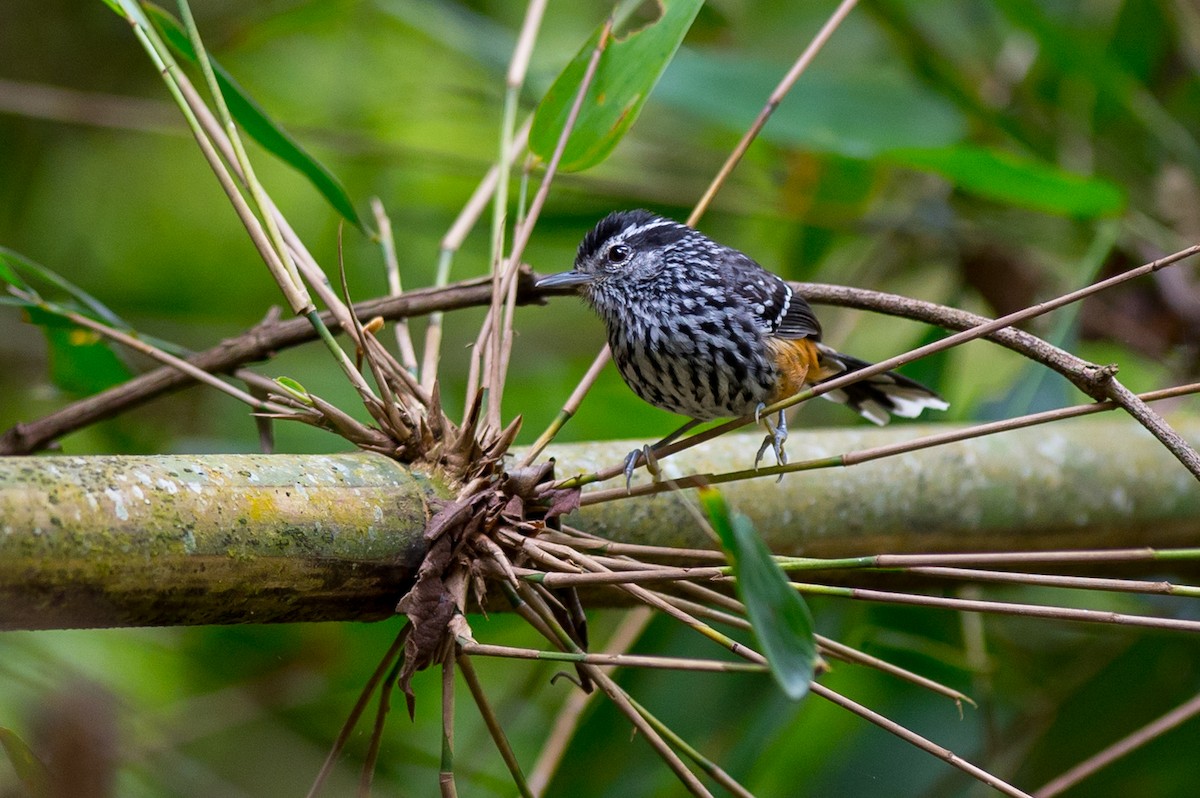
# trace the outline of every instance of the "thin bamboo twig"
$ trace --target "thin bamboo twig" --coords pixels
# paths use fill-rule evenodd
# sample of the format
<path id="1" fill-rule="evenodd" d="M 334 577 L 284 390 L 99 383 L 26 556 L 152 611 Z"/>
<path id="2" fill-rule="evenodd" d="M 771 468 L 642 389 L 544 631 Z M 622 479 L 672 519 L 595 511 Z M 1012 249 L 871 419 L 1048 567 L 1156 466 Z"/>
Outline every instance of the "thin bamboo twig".
<path id="1" fill-rule="evenodd" d="M 656 558 L 725 562 L 725 556 L 722 552 L 709 549 L 685 548 L 640 544 L 624 543 L 593 535 L 585 535 L 574 532 L 569 533 L 552 530 L 546 530 L 539 536 L 549 541 L 572 546 L 588 551 L 593 551 L 599 554 L 619 555 L 643 558 Z"/>
<path id="2" fill-rule="evenodd" d="M 552 422 L 539 437 L 522 460 L 522 465 L 527 466 L 539 455 L 577 411 L 592 386 L 611 358 L 611 352 L 607 344 L 605 344 Z"/>
<path id="3" fill-rule="evenodd" d="M 1053 551 L 954 553 L 941 553 L 906 555 L 885 554 L 871 557 L 879 567 L 944 565 L 949 566 L 964 566 L 1040 564 L 1094 564 L 1108 562 L 1124 562 L 1193 560 L 1200 559 L 1200 548 L 1172 549 L 1156 549 L 1148 547 L 1135 548 Z"/>
<path id="4" fill-rule="evenodd" d="M 819 570 L 864 569 L 903 569 L 932 566 L 955 567 L 1009 566 L 1022 565 L 1124 563 L 1152 561 L 1191 561 L 1200 559 L 1200 548 L 1158 549 L 1143 547 L 1139 548 L 1040 551 L 898 554 L 886 554 L 830 559 L 779 556 L 775 559 L 782 569 L 789 572 Z"/>
<path id="5" fill-rule="evenodd" d="M 501 724 L 489 702 L 469 657 L 465 655 L 464 648 L 460 648 L 460 652 L 457 658 L 458 667 L 464 679 L 489 732 L 509 772 L 520 795 L 526 798 L 534 798 L 532 793 Z"/>
<path id="6" fill-rule="evenodd" d="M 512 329 L 503 325 L 501 299 L 511 305 L 515 300 L 512 290 L 521 259 L 546 200 L 564 151 L 577 121 L 588 91 L 595 77 L 601 58 L 608 44 L 613 24 L 611 17 L 605 24 L 588 63 L 539 187 L 531 202 L 527 216 L 514 232 L 513 244 L 505 265 L 499 270 L 491 313 L 494 318 L 492 325 L 492 360 L 489 370 L 489 424 L 498 430 L 501 425 L 500 406 L 508 359 L 512 343 Z"/>
<path id="7" fill-rule="evenodd" d="M 358 790 L 358 798 L 370 798 L 377 761 L 382 742 L 385 724 L 390 711 L 393 691 L 403 665 L 403 658 L 398 658 L 381 685 L 377 711 L 367 752 L 360 771 L 360 778 Z"/>
<path id="8" fill-rule="evenodd" d="M 366 706 L 380 681 L 398 656 L 411 630 L 411 623 L 406 621 L 377 667 L 368 679 L 355 704 L 352 708 L 321 768 L 307 794 L 306 798 L 315 798 L 327 779 Z"/>
<path id="9" fill-rule="evenodd" d="M 512 161 L 515 156 L 511 146 L 516 125 L 516 116 L 520 92 L 546 5 L 544 0 L 532 0 L 527 5 L 523 23 L 506 76 L 506 89 L 503 107 L 496 188 L 493 197 L 491 248 L 491 265 L 493 278 L 491 339 L 483 338 L 476 346 L 487 347 L 487 356 L 483 358 L 484 368 L 489 371 L 483 383 L 488 392 L 485 426 L 498 430 L 502 426 L 500 418 L 500 400 L 503 392 L 496 382 L 496 370 L 501 357 L 501 335 L 497 334 L 501 322 L 500 317 L 504 294 L 503 270 L 509 187 Z"/>
<path id="10" fill-rule="evenodd" d="M 257 219 L 264 227 L 269 246 L 275 257 L 267 260 L 267 264 L 296 315 L 305 315 L 313 306 L 273 218 L 266 210 L 263 188 L 255 175 L 247 153 L 238 133 L 192 14 L 187 0 L 179 0 L 178 7 L 189 39 L 196 54 L 196 61 L 203 74 L 226 136 L 231 144 L 251 200 L 258 212 Z M 172 61 L 173 71 L 177 77 L 181 72 Z"/>
<path id="11" fill-rule="evenodd" d="M 899 737 L 914 746 L 943 760 L 970 775 L 985 785 L 1014 798 L 1033 798 L 1030 795 L 963 759 L 948 749 L 938 745 L 890 719 L 814 681 L 810 686 L 811 692 L 837 705 Z"/>
<path id="12" fill-rule="evenodd" d="M 1072 768 L 1034 792 L 1034 798 L 1052 798 L 1069 789 L 1124 756 L 1200 714 L 1200 693 L 1186 702 Z"/>
<path id="13" fill-rule="evenodd" d="M 752 478 L 821 469 L 845 467 L 975 438 L 1117 409 L 1119 405 L 1111 400 L 1056 409 L 932 434 L 881 446 L 826 457 L 797 461 L 787 464 L 713 474 L 693 474 L 674 478 L 669 482 L 658 482 L 619 488 L 592 491 L 581 496 L 581 505 L 587 505 L 632 496 L 657 494 L 680 488 L 695 488 L 710 484 L 719 484 Z M 1143 401 L 1152 402 L 1200 392 L 1200 382 L 1184 385 L 1138 395 Z M 687 446 L 671 445 L 658 454 L 660 458 L 682 451 Z M 585 479 L 572 478 L 558 483 L 557 487 L 569 487 L 589 482 Z M 598 480 L 619 473 L 619 467 L 601 471 L 592 476 Z M 707 430 L 680 443 L 688 443 L 702 436 L 708 439 Z"/>
<path id="14" fill-rule="evenodd" d="M 515 612 L 536 631 L 545 638 L 552 641 L 556 639 L 554 631 L 526 600 L 519 589 L 520 585 L 512 586 L 502 580 L 499 584 L 507 599 Z"/>
<path id="15" fill-rule="evenodd" d="M 264 194 L 263 198 L 285 241 L 297 267 L 308 283 L 335 315 L 340 325 L 345 321 L 342 304 L 336 295 L 328 278 L 268 194 Z M 182 73 L 177 76 L 179 87 L 209 139 L 219 152 L 226 166 L 242 185 L 246 186 L 245 176 L 242 172 L 232 145 L 219 121 L 205 103 L 191 82 Z"/>
<path id="16" fill-rule="evenodd" d="M 975 702 L 966 694 L 921 675 L 873 656 L 847 645 L 818 634 L 814 636 L 822 654 L 850 663 L 872 668 L 954 700 L 960 708 L 964 702 L 975 706 Z M 690 610 L 693 614 L 747 629 L 751 628 L 750 622 L 744 619 L 745 607 L 735 598 L 691 582 L 678 582 L 673 586 L 678 590 L 726 608 L 730 613 L 722 613 L 723 618 L 711 614 L 719 611 L 711 610 L 707 613 L 697 609 Z"/>
<path id="17" fill-rule="evenodd" d="M 455 664 L 455 652 L 453 647 L 448 647 L 442 662 L 442 711 L 441 715 L 442 727 L 441 754 L 439 772 L 439 787 L 442 798 L 458 798 L 454 775 L 454 720 L 455 698 L 454 684 Z"/>
<path id="18" fill-rule="evenodd" d="M 970 427 L 964 430 L 957 430 L 917 439 L 923 442 L 922 448 L 1004 432 L 1118 409 L 1119 405 L 1111 400 L 1082 405 L 1075 405 Z M 846 454 L 844 458 L 845 466 L 854 465 L 909 451 L 888 445 Z M 1148 402 L 1153 402 L 1200 392 L 1200 383 L 1190 383 L 1185 385 L 1140 394 L 1140 398 Z"/>
<path id="19" fill-rule="evenodd" d="M 568 543 L 564 543 L 552 540 L 548 536 L 540 539 L 540 542 L 545 544 L 548 549 L 558 552 L 563 552 L 563 556 L 567 556 L 566 552 L 574 552 L 587 557 L 593 563 L 602 566 L 606 569 L 621 572 L 638 572 L 646 570 L 669 569 L 675 569 L 679 566 L 661 565 L 644 561 L 626 555 L 614 556 L 601 553 L 592 553 L 585 547 L 576 547 Z M 714 566 L 685 566 L 689 568 L 710 568 Z"/>
<path id="20" fill-rule="evenodd" d="M 492 206 L 492 305 L 493 321 L 487 387 L 487 404 L 486 425 L 498 430 L 502 424 L 500 420 L 500 401 L 504 395 L 502 359 L 503 341 L 506 329 L 500 318 L 506 291 L 504 272 L 504 228 L 508 217 L 509 185 L 514 155 L 511 146 L 516 128 L 517 108 L 533 48 L 546 8 L 546 0 L 529 0 L 521 27 L 505 79 L 503 123 L 500 127 L 500 152 L 498 166 L 498 180 Z"/>
<path id="21" fill-rule="evenodd" d="M 209 165 L 251 239 L 252 243 L 273 274 L 284 275 L 284 267 L 273 250 L 265 232 L 229 174 L 199 122 L 192 106 L 181 88 L 182 84 L 190 84 L 157 36 L 130 19 L 137 37 L 161 74 L 168 89 L 182 113 L 205 160 Z M 294 290 L 289 280 L 276 280 L 295 314 L 302 314 L 309 304 L 307 296 Z"/>
<path id="22" fill-rule="evenodd" d="M 702 618 L 746 631 L 752 631 L 752 624 L 743 616 L 734 614 L 691 599 L 685 598 L 677 594 L 683 592 L 684 587 L 691 583 L 679 582 L 670 586 L 675 592 L 656 591 L 662 598 L 683 610 L 697 617 Z"/>
<path id="23" fill-rule="evenodd" d="M 678 592 L 687 594 L 701 601 L 723 609 L 732 615 L 744 617 L 747 613 L 744 604 L 735 597 L 706 586 L 691 582 L 677 582 L 673 585 Z"/>
<path id="24" fill-rule="evenodd" d="M 674 751 L 636 709 L 623 689 L 613 681 L 602 667 L 581 662 L 578 667 L 590 677 L 629 720 L 694 796 L 712 796 Z M 518 587 L 523 599 L 542 617 L 544 622 L 554 630 L 553 636 L 547 639 L 566 650 L 581 653 L 580 649 L 558 623 L 550 609 L 529 585 L 522 584 Z"/>
<path id="25" fill-rule="evenodd" d="M 814 637 L 822 653 L 843 661 L 872 668 L 952 699 L 960 706 L 964 701 L 975 707 L 975 702 L 968 696 L 957 690 L 839 642 L 818 634 Z M 745 616 L 745 606 L 735 598 L 692 582 L 677 582 L 674 587 L 680 591 L 725 608 L 731 613 L 729 621 L 722 621 L 742 628 L 751 629 L 750 623 L 739 616 Z"/>
<path id="26" fill-rule="evenodd" d="M 964 702 L 976 707 L 976 702 L 964 693 L 934 680 L 897 665 L 871 655 L 835 640 L 818 634 L 814 635 L 822 654 L 849 663 L 871 668 L 951 699 L 959 706 L 961 717 L 961 706 Z"/>
<path id="27" fill-rule="evenodd" d="M 224 165 L 222 169 L 227 169 L 248 192 L 248 186 L 233 147 L 221 123 L 208 107 L 199 93 L 181 71 L 175 77 L 178 88 L 211 144 L 219 153 Z M 331 285 L 291 226 L 268 195 L 264 193 L 263 198 L 277 224 L 297 267 L 328 307 L 336 309 L 340 304 L 333 293 Z"/>
<path id="28" fill-rule="evenodd" d="M 626 592 L 639 601 L 659 610 L 740 657 L 752 662 L 763 664 L 766 660 L 761 653 L 719 631 L 669 603 L 660 596 L 635 584 L 617 583 L 616 587 Z M 545 549 L 553 550 L 587 570 L 603 572 L 608 570 L 592 558 L 580 552 L 554 544 L 537 542 L 533 539 L 523 538 L 522 548 L 534 558 L 543 561 L 549 561 L 553 565 L 556 558 Z"/>
<path id="29" fill-rule="evenodd" d="M 594 695 L 581 690 L 570 693 L 559 712 L 539 754 L 529 780 L 530 786 L 536 796 L 543 796 L 566 751 L 570 741 Z M 622 654 L 634 645 L 654 617 L 653 613 L 648 607 L 640 606 L 629 610 L 603 648 L 602 654 Z"/>
<path id="30" fill-rule="evenodd" d="M 771 94 L 767 102 L 712 181 L 694 208 L 685 224 L 694 227 L 767 122 L 770 117 L 799 78 L 856 4 L 857 0 L 843 0 L 818 32 Z"/>
<path id="31" fill-rule="evenodd" d="M 722 768 L 703 754 L 663 723 L 637 700 L 631 697 L 629 699 L 633 707 L 641 714 L 643 718 L 677 749 L 681 751 L 702 771 L 732 794 L 741 798 L 756 798 L 753 794 L 731 776 Z"/>
<path id="32" fill-rule="evenodd" d="M 1193 633 L 1200 633 L 1200 621 L 1186 619 L 1160 618 L 1114 612 L 1006 602 L 949 598 L 857 588 L 847 588 L 792 582 L 792 586 L 801 593 L 819 595 L 830 595 L 860 600 L 915 606 L 925 606 L 957 611 L 978 612 L 1023 617 L 1040 618 L 1152 628 Z"/>
<path id="33" fill-rule="evenodd" d="M 448 285 L 450 271 L 454 257 L 461 247 L 467 235 L 477 222 L 495 191 L 499 175 L 499 165 L 493 165 L 485 175 L 442 239 L 434 285 L 435 289 Z M 425 334 L 425 343 L 421 369 L 422 386 L 430 392 L 437 377 L 442 336 L 443 314 L 440 310 L 434 310 L 430 315 Z M 532 116 L 524 122 L 514 138 L 510 151 L 510 159 L 526 147 L 532 122 Z"/>
<path id="34" fill-rule="evenodd" d="M 370 402 L 371 391 L 346 354 L 334 341 L 299 279 L 298 268 L 337 317 L 344 329 L 348 329 L 345 308 L 332 291 L 327 279 L 264 190 L 243 167 L 243 158 L 239 153 L 235 127 L 232 139 L 228 132 L 231 128 L 222 125 L 212 113 L 185 75 L 174 65 L 168 86 L 184 114 L 205 158 L 259 253 L 276 279 L 294 312 L 308 320 L 365 402 Z M 275 230 L 276 237 L 269 235 L 239 190 L 231 173 L 237 177 L 256 201 L 269 229 Z M 278 252 L 273 245 L 277 239 L 281 248 Z M 280 235 L 289 242 L 284 247 Z M 291 280 L 290 274 L 296 274 L 295 283 Z"/>
<path id="35" fill-rule="evenodd" d="M 525 581 L 551 588 L 576 587 L 602 585 L 614 585 L 618 586 L 670 581 L 695 580 L 710 581 L 729 578 L 730 571 L 728 567 L 680 568 L 647 566 L 640 569 L 632 565 L 629 569 L 593 571 L 583 573 L 532 571 L 517 570 L 518 576 Z"/>
<path id="36" fill-rule="evenodd" d="M 1091 577 L 1069 576 L 947 567 L 928 566 L 903 569 L 905 573 L 943 578 L 966 580 L 977 582 L 998 582 L 1061 588 L 1180 596 L 1200 599 L 1200 586 L 1174 584 L 1164 580 L 1154 581 Z"/>
<path id="37" fill-rule="evenodd" d="M 390 219 L 379 197 L 373 197 L 370 203 L 377 225 L 380 244 L 383 252 L 390 296 L 397 297 L 403 293 L 397 254 Z M 418 367 L 410 329 L 407 319 L 402 319 L 394 324 L 397 347 L 401 362 L 408 371 L 415 375 Z"/>
<path id="38" fill-rule="evenodd" d="M 875 571 L 897 571 L 917 575 L 983 582 L 1002 582 L 1065 588 L 1182 596 L 1195 598 L 1200 596 L 1200 587 L 1169 582 L 1039 574 L 953 567 L 925 566 L 882 566 L 857 564 Z M 547 572 L 518 569 L 517 574 L 524 580 L 551 588 L 574 587 L 624 583 L 637 584 L 650 582 L 723 581 L 731 578 L 732 570 L 729 566 L 683 567 L 664 567 L 628 560 L 624 569 L 577 573 Z M 785 571 L 822 570 L 826 567 L 821 560 L 796 560 L 792 558 L 779 558 L 780 565 Z M 616 563 L 607 563 L 596 557 L 597 562 L 612 567 Z M 861 559 L 869 562 L 877 558 L 867 557 Z"/>
<path id="39" fill-rule="evenodd" d="M 766 666 L 747 662 L 730 662 L 700 659 L 586 652 L 582 653 L 548 651 L 487 644 L 472 643 L 459 646 L 463 653 L 475 656 L 488 656 L 528 660 L 539 660 L 565 662 L 577 662 L 616 667 L 630 667 L 705 672 L 745 672 L 766 673 Z"/>
<path id="40" fill-rule="evenodd" d="M 182 359 L 168 353 L 136 337 L 68 309 L 47 303 L 35 296 L 11 286 L 8 292 L 22 300 L 68 320 L 75 325 L 92 331 L 106 338 L 147 356 L 171 368 L 175 369 L 248 405 L 256 411 L 290 416 L 295 415 L 290 408 L 267 400 L 260 399 L 230 384 Z"/>
<path id="41" fill-rule="evenodd" d="M 628 717 L 639 732 L 655 749 L 685 786 L 692 794 L 701 798 L 711 798 L 711 793 L 696 777 L 670 746 L 665 741 L 654 726 L 647 721 L 627 693 L 599 667 L 590 665 L 581 666 L 622 712 Z"/>

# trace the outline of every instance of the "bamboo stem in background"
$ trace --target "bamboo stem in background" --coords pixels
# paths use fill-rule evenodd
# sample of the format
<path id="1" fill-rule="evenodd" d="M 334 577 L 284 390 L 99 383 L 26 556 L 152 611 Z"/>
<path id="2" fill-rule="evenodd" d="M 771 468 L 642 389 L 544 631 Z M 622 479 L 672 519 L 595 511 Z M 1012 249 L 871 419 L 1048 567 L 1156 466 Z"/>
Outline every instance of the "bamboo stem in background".
<path id="1" fill-rule="evenodd" d="M 0 629 L 15 629 L 377 619 L 390 616 L 420 556 L 429 500 L 448 488 L 377 454 L 264 455 L 0 458 Z M 731 505 L 748 514 L 777 553 L 824 556 L 945 551 L 1018 551 L 1146 546 L 1162 548 L 1193 545 L 1200 525 L 1200 490 L 1172 456 L 1134 422 L 1117 417 L 1078 420 L 962 442 L 848 468 L 790 475 L 778 486 L 771 477 L 732 484 L 723 489 Z M 637 543 L 702 548 L 708 544 L 681 502 L 652 497 L 586 507 L 569 521 L 586 532 Z M 792 443 L 808 457 L 876 446 L 931 431 L 929 427 L 906 425 L 883 429 L 795 430 Z M 726 436 L 664 462 L 665 473 L 718 471 L 753 458 L 758 436 Z M 621 458 L 630 441 L 551 446 L 561 477 Z M 1177 428 L 1192 442 L 1200 440 L 1200 420 L 1179 418 Z"/>

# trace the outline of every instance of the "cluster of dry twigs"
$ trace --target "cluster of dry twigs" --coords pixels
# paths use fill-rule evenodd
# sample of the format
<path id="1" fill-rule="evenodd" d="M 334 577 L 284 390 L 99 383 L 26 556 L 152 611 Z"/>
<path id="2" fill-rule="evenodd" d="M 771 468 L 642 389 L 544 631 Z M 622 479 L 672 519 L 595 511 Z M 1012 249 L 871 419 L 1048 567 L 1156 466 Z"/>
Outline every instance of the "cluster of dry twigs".
<path id="1" fill-rule="evenodd" d="M 508 75 L 508 96 L 499 157 L 444 239 L 437 281 L 431 288 L 403 291 L 386 213 L 377 201 L 374 213 L 393 296 L 353 305 L 343 277 L 340 293 L 256 179 L 210 69 L 205 69 L 212 105 L 205 101 L 149 27 L 130 20 L 180 105 L 204 155 L 299 319 L 270 321 L 207 352 L 183 360 L 82 315 L 72 321 L 158 359 L 163 367 L 34 422 L 18 425 L 0 438 L 0 454 L 37 451 L 65 433 L 197 380 L 241 399 L 264 418 L 293 420 L 329 429 L 357 446 L 444 475 L 458 488 L 431 519 L 425 536 L 428 552 L 414 584 L 397 607 L 409 620 L 367 684 L 311 792 L 316 794 L 373 694 L 380 698 L 361 790 L 367 795 L 395 685 L 413 701 L 410 679 L 418 668 L 442 667 L 443 795 L 454 795 L 453 732 L 455 673 L 461 674 L 522 795 L 541 795 L 555 769 L 572 725 L 593 686 L 615 703 L 693 795 L 710 794 L 697 771 L 735 795 L 751 794 L 727 773 L 675 735 L 616 683 L 609 670 L 617 666 L 720 672 L 765 670 L 765 657 L 752 646 L 713 625 L 749 632 L 745 609 L 728 591 L 729 572 L 719 551 L 619 544 L 599 539 L 562 522 L 579 505 L 796 471 L 850 465 L 958 440 L 1115 408 L 1125 409 L 1200 479 L 1200 457 L 1146 402 L 1197 390 L 1193 384 L 1139 397 L 1121 385 L 1113 367 L 1089 363 L 1012 326 L 1199 253 L 1195 246 L 1055 299 L 994 320 L 932 303 L 864 290 L 822 285 L 799 287 L 809 300 L 896 315 L 957 331 L 954 335 L 797 394 L 766 413 L 794 405 L 857 380 L 977 338 L 987 338 L 1061 374 L 1096 402 L 942 433 L 891 446 L 756 470 L 742 470 L 582 492 L 580 488 L 621 475 L 621 463 L 580 477 L 558 479 L 540 455 L 579 407 L 608 356 L 602 351 L 557 418 L 516 466 L 505 463 L 521 419 L 503 420 L 501 399 L 514 341 L 514 306 L 540 299 L 522 259 L 548 195 L 573 122 L 563 128 L 555 156 L 542 166 L 527 158 L 520 179 L 528 184 L 541 168 L 538 188 L 509 225 L 509 177 L 525 150 L 528 127 L 516 125 L 516 100 L 546 3 L 532 1 Z M 1200 596 L 1199 589 L 1156 582 L 1033 574 L 1004 568 L 1051 568 L 1158 556 L 1141 551 L 886 556 L 839 561 L 782 559 L 791 573 L 897 568 L 924 578 Z M 582 690 L 574 697 L 529 778 L 524 775 L 471 663 L 476 656 L 556 660 L 576 667 Z M 243 367 L 268 353 L 319 338 L 328 346 L 373 420 L 367 425 L 291 380 L 269 380 Z M 967 611 L 1200 631 L 1197 622 L 1047 606 L 949 598 L 799 583 L 799 591 Z M 438 370 L 443 312 L 472 305 L 489 307 L 472 351 L 464 418 L 452 421 L 441 406 Z M 624 653 L 649 618 L 649 610 L 666 614 L 710 640 L 742 662 L 633 656 Z M 496 607 L 496 592 L 548 641 L 549 650 L 515 649 L 478 642 L 465 614 L 471 605 Z M 844 1 L 773 93 L 688 220 L 695 225 L 773 110 L 853 6 Z M 640 606 L 604 653 L 591 653 L 577 588 L 613 589 Z M 867 719 L 1010 796 L 1026 793 L 915 733 L 815 682 L 811 692 Z M 488 279 L 449 283 L 453 257 L 491 203 L 492 270 Z M 950 688 L 827 638 L 817 639 L 823 657 L 874 668 L 961 703 L 971 699 Z M 712 427 L 664 449 L 660 459 L 751 422 L 746 417 Z M 1103 751 L 1093 763 L 1036 794 L 1050 796 L 1112 758 Z M 429 315 L 420 361 L 405 319 Z M 572 111 L 573 121 L 607 41 L 602 34 Z M 382 319 L 395 320 L 396 356 L 378 338 Z M 184 16 L 198 52 L 203 46 L 183 3 Z M 247 392 L 214 375 L 225 373 L 251 387 Z M 334 341 L 334 331 L 346 335 L 352 355 Z M 328 309 L 319 314 L 309 291 Z"/>

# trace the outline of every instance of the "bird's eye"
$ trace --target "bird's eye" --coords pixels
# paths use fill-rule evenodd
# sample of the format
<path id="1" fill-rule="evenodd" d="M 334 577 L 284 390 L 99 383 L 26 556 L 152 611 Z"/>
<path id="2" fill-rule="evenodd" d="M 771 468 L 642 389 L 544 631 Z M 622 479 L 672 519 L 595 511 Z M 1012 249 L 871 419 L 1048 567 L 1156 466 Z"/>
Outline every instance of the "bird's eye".
<path id="1" fill-rule="evenodd" d="M 607 258 L 610 263 L 619 265 L 628 261 L 631 256 L 632 251 L 629 246 L 622 244 L 615 244 L 608 249 L 607 254 Z"/>

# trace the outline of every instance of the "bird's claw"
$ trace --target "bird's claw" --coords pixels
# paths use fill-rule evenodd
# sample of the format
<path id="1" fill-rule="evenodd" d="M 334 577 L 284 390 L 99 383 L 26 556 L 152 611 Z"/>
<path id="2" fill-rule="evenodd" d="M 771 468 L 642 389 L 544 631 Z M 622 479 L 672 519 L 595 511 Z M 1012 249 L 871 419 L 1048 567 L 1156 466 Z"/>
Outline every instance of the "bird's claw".
<path id="1" fill-rule="evenodd" d="M 631 483 L 634 471 L 639 463 L 639 457 L 642 453 L 642 449 L 634 449 L 627 454 L 624 461 L 624 471 L 627 493 L 631 488 Z"/>
<path id="2" fill-rule="evenodd" d="M 780 412 L 777 424 L 772 425 L 769 421 L 765 422 L 769 431 L 765 438 L 756 455 L 754 466 L 757 469 L 767 449 L 771 447 L 778 465 L 786 465 L 788 461 L 784 445 L 787 439 L 788 435 L 784 413 Z M 763 406 L 761 403 L 755 414 L 757 418 Z M 780 474 L 777 481 L 781 481 L 784 474 Z"/>
<path id="3" fill-rule="evenodd" d="M 631 482 L 633 474 L 639 464 L 644 462 L 655 483 L 661 481 L 661 471 L 653 447 L 647 444 L 638 449 L 632 450 L 626 457 L 624 463 L 624 471 L 626 479 L 626 487 L 628 492 L 631 488 Z"/>
<path id="4" fill-rule="evenodd" d="M 628 492 L 631 488 L 632 476 L 637 467 L 644 463 L 654 482 L 660 481 L 660 471 L 657 458 L 654 453 L 653 447 L 647 444 L 638 449 L 634 449 L 628 453 L 624 461 L 624 472 L 626 479 L 626 487 Z"/>

